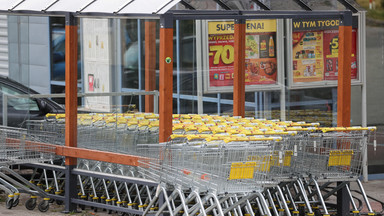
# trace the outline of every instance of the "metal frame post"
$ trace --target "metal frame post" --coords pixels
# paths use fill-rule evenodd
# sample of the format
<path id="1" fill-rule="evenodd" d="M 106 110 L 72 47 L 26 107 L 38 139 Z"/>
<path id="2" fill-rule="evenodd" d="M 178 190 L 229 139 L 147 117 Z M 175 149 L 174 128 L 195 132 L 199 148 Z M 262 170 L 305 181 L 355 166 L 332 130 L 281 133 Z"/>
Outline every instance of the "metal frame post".
<path id="1" fill-rule="evenodd" d="M 240 116 L 245 117 L 245 38 L 246 28 L 245 19 L 235 19 L 234 40 L 234 73 L 233 96 L 233 116 Z"/>
<path id="2" fill-rule="evenodd" d="M 160 66 L 159 89 L 160 98 L 159 111 L 160 116 L 159 119 L 159 143 L 166 142 L 168 138 L 172 132 L 172 125 L 173 103 L 173 16 L 170 14 L 165 14 L 161 16 L 160 23 L 160 49 L 159 68 Z"/>
<path id="3" fill-rule="evenodd" d="M 65 26 L 65 79 L 66 83 L 65 90 L 65 147 L 77 147 L 77 68 L 78 44 L 77 19 L 73 13 L 67 13 L 65 17 L 66 21 Z M 70 212 L 77 211 L 77 205 L 71 201 L 72 198 L 76 198 L 77 194 L 76 185 L 76 176 L 72 174 L 72 170 L 77 166 L 77 158 L 71 157 L 65 157 L 65 207 L 64 212 Z"/>
<path id="4" fill-rule="evenodd" d="M 2 104 L 3 102 L 2 107 L 3 114 L 2 118 L 3 116 L 2 122 L 3 126 L 8 126 L 8 98 L 7 93 L 6 95 L 3 91 L 2 96 Z"/>
<path id="5" fill-rule="evenodd" d="M 143 90 L 142 83 L 143 76 L 142 75 L 142 46 L 141 27 L 141 20 L 139 19 L 137 19 L 137 27 L 138 41 L 137 39 L 138 45 L 138 50 L 137 54 L 138 58 L 138 89 L 139 91 Z M 139 103 L 138 108 L 139 112 L 143 112 L 142 100 L 142 96 L 139 96 L 138 99 L 139 99 Z M 144 100 L 145 102 L 145 99 Z M 144 108 L 145 110 L 145 107 Z"/>
<path id="6" fill-rule="evenodd" d="M 180 20 L 176 20 L 176 66 L 177 78 L 176 76 L 177 82 L 176 81 L 177 87 L 177 91 L 176 95 L 177 103 L 177 114 L 180 114 L 180 76 L 180 67 L 181 63 L 180 58 Z"/>
<path id="7" fill-rule="evenodd" d="M 145 23 L 145 91 L 151 91 L 155 90 L 156 86 L 156 21 L 154 20 L 146 20 Z M 154 96 L 150 95 L 146 95 L 145 98 L 145 112 L 154 112 Z"/>
<path id="8" fill-rule="evenodd" d="M 361 105 L 362 113 L 362 127 L 366 127 L 367 125 L 367 90 L 366 69 L 366 18 L 365 11 L 361 11 L 363 12 L 360 12 L 359 21 L 359 33 L 358 37 L 359 39 L 359 43 L 358 45 L 360 53 L 359 57 L 360 59 L 359 64 L 360 62 L 360 71 L 359 73 L 361 77 L 362 83 L 361 89 L 362 99 Z M 368 182 L 368 153 L 367 149 L 365 149 L 363 157 L 363 182 Z"/>
<path id="9" fill-rule="evenodd" d="M 350 200 L 348 191 L 347 187 L 344 186 L 338 190 L 337 193 L 337 216 L 349 216 L 350 214 Z M 338 186 L 344 183 L 340 182 L 337 182 L 337 184 Z"/>

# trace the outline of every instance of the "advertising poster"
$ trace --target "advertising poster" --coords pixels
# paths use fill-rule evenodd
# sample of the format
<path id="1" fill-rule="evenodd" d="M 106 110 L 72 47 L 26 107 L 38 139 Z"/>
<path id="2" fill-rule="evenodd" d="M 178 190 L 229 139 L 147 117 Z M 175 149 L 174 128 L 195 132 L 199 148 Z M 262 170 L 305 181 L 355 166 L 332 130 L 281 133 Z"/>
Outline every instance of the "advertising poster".
<path id="1" fill-rule="evenodd" d="M 292 64 L 293 78 L 293 83 L 304 82 L 313 82 L 333 80 L 337 80 L 338 72 L 338 46 L 339 48 L 338 37 L 339 31 L 338 29 L 340 20 L 336 19 L 315 19 L 311 20 L 295 19 L 292 24 L 293 30 L 292 34 L 293 54 L 293 60 Z M 357 28 L 352 29 L 351 79 L 358 79 L 357 64 Z"/>
<path id="2" fill-rule="evenodd" d="M 88 80 L 88 85 L 85 85 L 84 93 L 98 93 L 111 92 L 112 85 L 110 83 L 110 78 L 111 70 L 110 68 L 111 56 L 109 48 L 109 28 L 108 19 L 94 19 L 88 18 L 82 20 L 84 28 L 82 30 L 83 35 L 82 40 L 84 57 L 83 60 L 84 69 L 83 73 L 83 77 Z M 85 108 L 93 110 L 109 112 L 111 109 L 111 97 L 84 97 Z"/>
<path id="3" fill-rule="evenodd" d="M 294 32 L 293 35 L 293 82 L 307 82 L 322 81 L 323 79 L 323 31 L 309 31 L 307 32 Z"/>
<path id="4" fill-rule="evenodd" d="M 277 77 L 276 42 L 276 20 L 247 20 L 246 24 L 245 61 L 245 85 L 275 84 Z M 209 86 L 214 87 L 233 86 L 234 70 L 234 22 L 218 21 L 209 21 L 208 26 L 209 71 Z"/>
<path id="5" fill-rule="evenodd" d="M 325 30 L 324 33 L 324 63 L 325 67 L 324 80 L 337 80 L 338 72 L 338 46 L 339 48 L 338 38 L 339 30 Z M 357 42 L 356 44 L 357 36 L 357 29 L 353 28 L 352 31 L 352 35 L 351 56 L 351 79 L 358 79 L 357 74 Z"/>

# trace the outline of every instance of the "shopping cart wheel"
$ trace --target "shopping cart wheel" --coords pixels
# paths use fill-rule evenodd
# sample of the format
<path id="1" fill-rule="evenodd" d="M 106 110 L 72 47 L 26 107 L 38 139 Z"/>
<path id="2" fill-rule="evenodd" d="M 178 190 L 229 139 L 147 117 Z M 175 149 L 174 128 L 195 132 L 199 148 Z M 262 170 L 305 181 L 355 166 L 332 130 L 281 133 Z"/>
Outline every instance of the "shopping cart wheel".
<path id="1" fill-rule="evenodd" d="M 64 201 L 60 200 L 56 200 L 56 204 L 59 205 L 63 205 Z"/>
<path id="2" fill-rule="evenodd" d="M 20 199 L 19 201 L 19 198 L 17 198 L 13 200 L 12 207 L 16 207 L 19 203 Z"/>
<path id="3" fill-rule="evenodd" d="M 25 206 L 28 210 L 34 210 L 37 204 L 36 202 L 36 198 L 31 198 L 26 201 Z"/>
<path id="4" fill-rule="evenodd" d="M 315 208 L 317 209 L 314 209 L 314 212 L 315 216 L 322 216 L 321 212 L 319 208 Z"/>
<path id="5" fill-rule="evenodd" d="M 126 213 L 124 212 L 118 212 L 117 215 L 120 216 L 126 216 Z"/>
<path id="6" fill-rule="evenodd" d="M 40 203 L 38 206 L 39 211 L 42 212 L 47 212 L 49 208 L 49 201 L 45 200 L 41 202 Z"/>
<path id="7" fill-rule="evenodd" d="M 6 207 L 7 209 L 11 209 L 13 206 L 13 198 L 7 198 L 6 203 Z"/>
<path id="8" fill-rule="evenodd" d="M 96 212 L 98 212 L 98 208 L 97 207 L 93 207 L 93 211 Z M 92 201 L 95 202 L 97 202 L 97 200 Z"/>
<path id="9" fill-rule="evenodd" d="M 85 209 L 85 205 L 83 205 L 79 204 L 79 208 L 84 211 Z"/>
<path id="10" fill-rule="evenodd" d="M 302 204 L 300 205 L 299 206 L 299 213 L 300 211 L 299 216 L 305 216 L 305 206 L 306 205 Z"/>

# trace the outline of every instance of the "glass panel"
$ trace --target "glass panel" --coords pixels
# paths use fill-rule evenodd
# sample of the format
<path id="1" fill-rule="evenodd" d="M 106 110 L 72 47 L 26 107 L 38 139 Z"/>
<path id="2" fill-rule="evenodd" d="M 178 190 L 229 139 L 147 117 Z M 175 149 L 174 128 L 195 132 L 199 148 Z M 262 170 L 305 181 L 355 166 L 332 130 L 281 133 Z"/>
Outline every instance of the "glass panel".
<path id="1" fill-rule="evenodd" d="M 10 97 L 8 100 L 8 107 L 15 110 L 34 111 L 38 111 L 39 109 L 37 102 L 29 98 L 16 98 Z M 23 92 L 10 86 L 8 86 L 4 84 L 0 84 L 0 90 L 1 94 L 4 94 L 16 96 L 25 94 L 25 92 Z"/>
<path id="2" fill-rule="evenodd" d="M 289 92 L 287 107 L 287 120 L 296 121 L 300 121 L 317 122 L 321 124 L 321 126 L 330 127 L 334 125 L 333 117 L 332 112 L 336 112 L 335 108 L 333 105 L 333 98 L 337 97 L 337 93 L 336 89 L 328 88 L 322 88 L 321 91 L 317 89 L 293 90 Z"/>
<path id="3" fill-rule="evenodd" d="M 360 11 L 364 11 L 367 8 L 369 8 L 369 1 L 355 0 L 351 0 L 349 1 L 348 1 L 351 5 Z M 371 1 L 373 2 L 371 3 L 375 2 L 376 5 L 376 1 Z M 380 4 L 383 5 L 383 4 L 384 3 Z"/>
<path id="4" fill-rule="evenodd" d="M 65 18 L 63 17 L 49 17 L 50 39 L 51 40 L 50 47 L 50 51 L 52 56 L 51 61 L 51 93 L 65 93 Z M 82 57 L 81 53 L 82 47 L 80 46 L 81 36 L 81 24 L 78 24 L 78 65 L 77 69 L 78 77 L 78 83 L 81 84 L 82 74 Z M 54 98 L 55 101 L 61 104 L 65 103 L 65 98 Z M 78 89 L 80 93 L 82 90 L 82 85 L 78 85 Z M 81 101 L 78 102 L 81 104 Z"/>
<path id="5" fill-rule="evenodd" d="M 271 10 L 303 10 L 299 5 L 292 0 L 270 0 L 265 4 L 271 8 Z"/>
<path id="6" fill-rule="evenodd" d="M 89 6 L 85 8 L 82 12 L 101 12 L 112 13 L 117 11 L 122 7 L 127 4 L 127 1 L 125 0 L 116 0 L 112 1 L 106 0 L 99 0 L 97 1 L 93 1 Z M 85 4 L 81 6 L 83 7 L 87 5 Z"/>
<path id="7" fill-rule="evenodd" d="M 20 2 L 19 0 L 5 0 L 7 1 L 2 1 L 0 5 L 1 10 L 3 11 L 7 11 L 12 8 Z"/>
<path id="8" fill-rule="evenodd" d="M 222 1 L 227 5 L 233 10 L 248 10 L 252 8 L 254 6 L 252 1 L 244 0 L 225 0 L 227 1 Z"/>
<path id="9" fill-rule="evenodd" d="M 133 19 L 127 20 L 121 20 L 122 32 L 122 40 L 123 60 L 123 67 L 122 88 L 130 88 L 137 89 L 139 85 L 138 80 L 139 74 L 139 69 L 141 70 L 144 68 L 139 68 L 139 58 L 141 58 L 139 55 L 139 48 L 141 52 L 144 48 L 143 45 L 145 44 L 139 45 L 138 40 L 138 24 L 137 20 Z M 143 67 L 143 63 L 141 66 Z"/>
<path id="10" fill-rule="evenodd" d="M 384 83 L 384 75 L 383 71 L 384 65 L 384 30 L 383 26 L 384 20 L 384 1 L 381 0 L 369 1 L 356 0 L 357 3 L 367 11 L 366 14 L 366 62 L 367 98 L 367 117 L 368 125 L 377 126 L 378 130 L 376 135 L 377 147 L 375 148 L 373 144 L 373 138 L 368 146 L 368 173 L 372 174 L 371 179 L 377 178 L 378 179 L 383 179 L 384 167 L 384 160 L 382 156 L 384 149 L 384 100 L 382 100 L 384 88 L 383 81 Z M 352 109 L 360 108 L 361 102 L 362 101 L 358 100 L 352 103 Z"/>
<path id="11" fill-rule="evenodd" d="M 133 1 L 120 11 L 119 13 L 133 14 L 138 13 L 148 14 L 157 13 L 164 13 L 174 6 L 178 1 L 162 0 L 148 0 L 144 1 Z M 109 0 L 103 0 L 107 3 L 104 4 L 109 4 Z M 103 7 L 102 4 L 101 7 Z"/>
<path id="12" fill-rule="evenodd" d="M 177 73 L 179 72 L 180 77 L 180 81 L 179 85 L 181 94 L 192 95 L 196 95 L 197 87 L 196 59 L 196 37 L 195 22 L 191 20 L 192 21 L 180 21 L 178 25 L 179 25 L 179 35 L 177 40 L 177 34 L 174 43 L 174 55 L 176 60 L 174 63 L 174 86 L 178 87 L 177 86 Z M 177 41 L 179 41 L 179 46 L 177 46 Z M 179 47 L 179 50 L 176 49 Z M 179 63 L 179 65 L 176 64 Z"/>
<path id="13" fill-rule="evenodd" d="M 218 6 L 216 2 L 212 0 L 202 0 L 196 1 L 190 0 L 186 0 L 186 2 L 187 2 L 197 10 L 221 10 L 223 9 L 219 6 Z"/>
<path id="14" fill-rule="evenodd" d="M 18 10 L 22 10 L 39 11 L 43 10 L 46 8 L 54 1 L 50 0 L 26 0 L 28 1 L 24 1 L 16 8 L 14 9 Z"/>
<path id="15" fill-rule="evenodd" d="M 48 11 L 68 11 L 72 12 L 79 11 L 81 8 L 86 6 L 90 1 L 88 0 L 66 0 L 64 1 L 58 1 L 50 7 Z"/>
<path id="16" fill-rule="evenodd" d="M 0 82 L 1 93 L 9 95 L 7 101 L 7 125 L 14 127 L 28 127 L 31 121 L 38 121 L 43 119 L 47 113 L 56 112 L 64 112 L 64 108 L 49 98 L 51 97 L 31 99 L 30 94 L 50 94 L 50 81 L 51 65 L 50 48 L 51 41 L 49 19 L 48 17 L 29 16 L 9 16 L 5 19 L 8 23 L 8 29 L 3 30 L 8 34 L 8 50 L 6 54 L 9 58 L 9 65 L 8 78 L 1 77 Z M 0 123 L 2 121 L 5 111 L 1 105 Z M 3 55 L 6 50 L 2 50 Z M 2 98 L 1 103 L 5 102 Z"/>
<path id="17" fill-rule="evenodd" d="M 324 0 L 320 1 L 316 0 L 307 0 L 307 5 L 314 10 L 346 10 L 345 6 L 338 2 L 338 0 Z"/>

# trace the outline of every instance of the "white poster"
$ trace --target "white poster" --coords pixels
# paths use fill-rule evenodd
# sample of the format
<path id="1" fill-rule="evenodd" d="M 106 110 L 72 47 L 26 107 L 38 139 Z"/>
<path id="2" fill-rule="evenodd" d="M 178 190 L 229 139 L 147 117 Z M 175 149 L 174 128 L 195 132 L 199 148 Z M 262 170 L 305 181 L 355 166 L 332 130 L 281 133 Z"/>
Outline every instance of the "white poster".
<path id="1" fill-rule="evenodd" d="M 83 73 L 85 84 L 85 93 L 106 93 L 111 92 L 110 78 L 111 72 L 110 64 L 111 58 L 109 47 L 109 33 L 110 31 L 107 19 L 83 19 L 83 38 L 82 45 L 83 43 L 84 69 Z M 96 111 L 109 112 L 111 111 L 111 97 L 85 97 L 85 108 Z"/>

